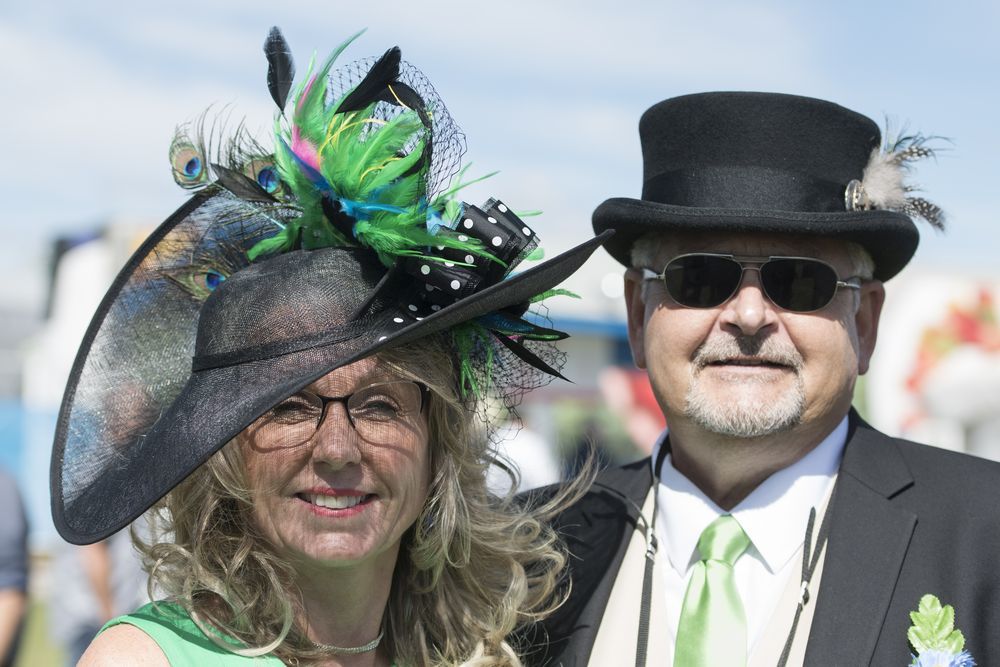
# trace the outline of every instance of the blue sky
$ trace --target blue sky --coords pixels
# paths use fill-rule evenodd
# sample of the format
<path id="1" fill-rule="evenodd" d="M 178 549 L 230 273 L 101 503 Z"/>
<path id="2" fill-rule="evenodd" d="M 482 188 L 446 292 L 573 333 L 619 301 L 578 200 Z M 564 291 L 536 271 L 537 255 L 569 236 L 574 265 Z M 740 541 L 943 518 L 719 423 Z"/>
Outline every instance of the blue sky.
<path id="1" fill-rule="evenodd" d="M 267 129 L 272 113 L 261 46 L 271 24 L 282 27 L 302 72 L 314 48 L 322 55 L 363 26 L 369 29 L 345 54 L 344 61 L 375 55 L 394 45 L 431 80 L 467 136 L 472 173 L 502 172 L 465 195 L 474 203 L 494 194 L 516 208 L 545 211 L 534 223 L 550 252 L 565 249 L 590 234 L 590 212 L 607 196 L 638 196 L 642 176 L 636 123 L 644 108 L 666 97 L 705 90 L 768 90 L 827 98 L 882 121 L 886 115 L 916 131 L 950 137 L 955 145 L 935 162 L 921 165 L 916 181 L 949 213 L 950 231 L 943 236 L 926 229 L 916 265 L 996 276 L 1000 239 L 994 206 L 1000 137 L 997 130 L 1000 6 L 996 3 L 755 2 L 533 2 L 513 0 L 502 3 L 443 2 L 399 3 L 290 2 L 284 7 L 252 0 L 203 3 L 7 2 L 0 10 L 0 87 L 5 101 L 0 136 L 9 158 L 1 180 L 4 242 L 0 248 L 0 302 L 26 302 L 39 292 L 47 242 L 54 234 L 86 230 L 110 218 L 157 223 L 186 197 L 170 178 L 166 155 L 174 127 L 209 107 L 231 105 L 234 118 L 245 117 L 251 128 Z M 598 259 L 593 273 L 613 266 L 608 259 Z"/>

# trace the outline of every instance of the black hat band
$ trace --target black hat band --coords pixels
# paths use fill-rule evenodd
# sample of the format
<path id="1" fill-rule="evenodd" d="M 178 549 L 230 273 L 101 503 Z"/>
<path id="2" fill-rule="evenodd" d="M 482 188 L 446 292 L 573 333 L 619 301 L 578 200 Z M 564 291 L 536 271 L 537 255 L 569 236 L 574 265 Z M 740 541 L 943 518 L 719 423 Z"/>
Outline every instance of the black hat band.
<path id="1" fill-rule="evenodd" d="M 642 199 L 667 204 L 695 208 L 825 212 L 845 212 L 844 198 L 845 184 L 822 180 L 806 174 L 752 165 L 714 166 L 668 171 L 650 178 L 644 183 Z"/>

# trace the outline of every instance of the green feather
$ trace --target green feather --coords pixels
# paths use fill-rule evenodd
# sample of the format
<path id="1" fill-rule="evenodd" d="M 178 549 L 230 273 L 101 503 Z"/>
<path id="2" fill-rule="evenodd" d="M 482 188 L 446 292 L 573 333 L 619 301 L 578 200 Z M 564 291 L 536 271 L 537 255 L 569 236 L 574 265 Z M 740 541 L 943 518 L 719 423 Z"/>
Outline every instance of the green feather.
<path id="1" fill-rule="evenodd" d="M 247 255 L 250 261 L 255 261 L 259 256 L 280 252 L 284 252 L 290 249 L 294 241 L 294 233 L 298 230 L 293 228 L 293 224 L 288 224 L 285 228 L 272 237 L 262 240 L 248 250 Z"/>
<path id="2" fill-rule="evenodd" d="M 295 123 L 300 126 L 300 130 L 304 136 L 317 141 L 322 137 L 323 118 L 325 110 L 324 105 L 327 87 L 326 79 L 330 69 L 343 50 L 362 34 L 366 31 L 362 30 L 346 40 L 331 52 L 320 68 L 312 76 L 313 60 L 311 62 L 304 81 L 297 91 L 295 107 Z M 311 81 L 313 82 L 308 91 L 304 88 Z M 305 91 L 305 98 L 300 97 Z"/>
<path id="3" fill-rule="evenodd" d="M 577 299 L 581 298 L 579 295 L 571 291 L 564 289 L 557 288 L 555 289 L 551 289 L 541 293 L 533 297 L 529 300 L 529 303 L 536 303 L 554 296 L 566 296 Z"/>

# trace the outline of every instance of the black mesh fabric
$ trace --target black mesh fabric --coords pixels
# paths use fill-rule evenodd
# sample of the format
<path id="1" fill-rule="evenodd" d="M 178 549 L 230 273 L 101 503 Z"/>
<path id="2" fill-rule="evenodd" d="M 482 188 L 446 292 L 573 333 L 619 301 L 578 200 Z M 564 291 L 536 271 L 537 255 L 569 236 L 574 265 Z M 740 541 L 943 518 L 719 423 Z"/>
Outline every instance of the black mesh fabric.
<path id="1" fill-rule="evenodd" d="M 400 65 L 400 75 L 398 80 L 410 86 L 423 100 L 432 120 L 431 133 L 433 138 L 431 163 L 426 180 L 428 199 L 447 187 L 452 177 L 459 171 L 466 148 L 465 136 L 450 115 L 440 97 L 430 82 L 422 72 L 404 60 Z M 330 72 L 326 102 L 333 103 L 351 90 L 363 79 L 378 58 L 372 57 L 356 61 Z M 389 120 L 406 111 L 404 107 L 379 101 L 372 116 L 382 120 Z M 419 138 L 414 135 L 411 145 L 406 147 L 407 151 L 412 150 Z M 377 131 L 375 125 L 370 125 L 373 131 Z"/>

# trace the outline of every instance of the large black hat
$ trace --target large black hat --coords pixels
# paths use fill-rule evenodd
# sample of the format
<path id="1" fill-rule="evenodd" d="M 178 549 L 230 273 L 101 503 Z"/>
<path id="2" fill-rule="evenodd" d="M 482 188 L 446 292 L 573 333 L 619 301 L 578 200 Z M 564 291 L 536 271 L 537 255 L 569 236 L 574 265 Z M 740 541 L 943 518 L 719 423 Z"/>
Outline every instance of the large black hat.
<path id="1" fill-rule="evenodd" d="M 658 103 L 644 113 L 639 126 L 644 160 L 642 199 L 614 198 L 605 201 L 594 211 L 593 224 L 597 232 L 615 228 L 617 235 L 605 245 L 617 261 L 630 266 L 630 252 L 635 239 L 646 232 L 764 232 L 812 235 L 855 241 L 863 246 L 875 260 L 875 277 L 885 281 L 902 269 L 916 251 L 919 235 L 910 215 L 921 215 L 939 226 L 941 211 L 922 199 L 913 198 L 901 180 L 908 161 L 931 153 L 920 136 L 904 137 L 882 151 L 879 126 L 865 116 L 824 100 L 783 94 L 744 92 L 714 92 L 677 97 Z"/>
<path id="2" fill-rule="evenodd" d="M 58 421 L 51 468 L 52 511 L 57 530 L 71 543 L 96 542 L 129 524 L 270 407 L 333 370 L 384 350 L 438 334 L 462 368 L 455 381 L 470 399 L 487 392 L 509 398 L 540 383 L 539 376 L 558 375 L 558 354 L 550 344 L 564 335 L 525 315 L 527 308 L 577 269 L 605 238 L 596 238 L 519 274 L 511 271 L 531 254 L 537 243 L 535 232 L 499 200 L 472 207 L 433 190 L 458 166 L 460 136 L 429 84 L 391 49 L 381 59 L 364 61 L 327 78 L 333 58 L 300 88 L 274 154 L 241 156 L 241 149 L 260 145 L 241 139 L 223 151 L 226 164 L 214 164 L 201 141 L 186 141 L 189 128 L 183 128 L 170 152 L 179 184 L 198 189 L 133 255 L 109 290 L 85 336 L 70 377 Z M 284 40 L 272 32 L 270 84 L 284 121 L 285 98 L 292 76 Z"/>

